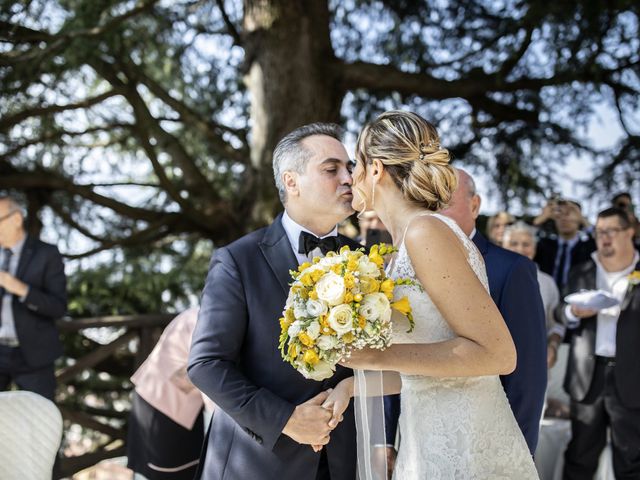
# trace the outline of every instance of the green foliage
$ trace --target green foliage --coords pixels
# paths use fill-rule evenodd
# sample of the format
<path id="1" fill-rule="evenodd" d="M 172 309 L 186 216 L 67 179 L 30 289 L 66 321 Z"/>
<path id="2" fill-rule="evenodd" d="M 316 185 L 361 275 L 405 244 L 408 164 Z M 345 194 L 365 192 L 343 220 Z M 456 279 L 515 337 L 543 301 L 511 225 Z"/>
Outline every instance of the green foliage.
<path id="1" fill-rule="evenodd" d="M 140 247 L 114 252 L 113 260 L 84 269 L 79 267 L 69 278 L 69 314 L 74 317 L 89 317 L 96 316 L 178 312 L 196 303 L 204 284 L 211 254 L 210 242 L 189 239 L 173 242 L 169 238 L 162 248 L 151 250 Z"/>

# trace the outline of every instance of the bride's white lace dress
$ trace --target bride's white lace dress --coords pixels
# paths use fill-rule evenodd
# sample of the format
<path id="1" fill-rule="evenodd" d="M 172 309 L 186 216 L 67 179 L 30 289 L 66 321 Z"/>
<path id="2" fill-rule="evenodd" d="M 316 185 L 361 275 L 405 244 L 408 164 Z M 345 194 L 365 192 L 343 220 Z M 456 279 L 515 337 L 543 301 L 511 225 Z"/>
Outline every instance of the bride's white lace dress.
<path id="1" fill-rule="evenodd" d="M 513 415 L 498 376 L 442 378 L 402 375 L 400 430 L 400 447 L 393 478 L 399 480 L 427 479 L 432 480 L 472 479 L 493 480 L 505 479 L 524 480 L 538 478 L 528 447 Z M 403 286 L 397 288 L 397 297 L 408 296 L 413 309 L 416 329 L 407 335 L 407 323 L 394 324 L 394 343 L 432 343 L 454 338 L 454 334 L 426 292 L 414 287 Z M 470 265 L 488 291 L 488 282 L 483 259 L 473 243 L 459 228 L 452 219 L 434 214 L 454 231 L 466 248 Z M 391 269 L 390 276 L 417 279 L 403 241 Z"/>

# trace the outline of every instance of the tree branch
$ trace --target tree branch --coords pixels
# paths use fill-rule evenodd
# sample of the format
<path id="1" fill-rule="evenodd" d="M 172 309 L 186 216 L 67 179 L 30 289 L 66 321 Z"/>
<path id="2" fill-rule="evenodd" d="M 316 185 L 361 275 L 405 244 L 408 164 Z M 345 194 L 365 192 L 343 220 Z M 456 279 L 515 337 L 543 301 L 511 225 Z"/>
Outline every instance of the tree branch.
<path id="1" fill-rule="evenodd" d="M 215 0 L 219 8 L 224 22 L 227 28 L 229 33 L 232 37 L 236 46 L 243 47 L 243 41 L 241 36 L 235 26 L 231 21 L 225 10 L 224 5 L 224 0 Z"/>
<path id="2" fill-rule="evenodd" d="M 12 127 L 31 117 L 44 116 L 76 109 L 87 108 L 102 102 L 108 98 L 121 94 L 118 89 L 112 89 L 102 94 L 82 100 L 78 102 L 64 105 L 52 105 L 41 107 L 28 108 L 17 113 L 6 117 L 0 120 L 0 133 L 5 132 Z"/>

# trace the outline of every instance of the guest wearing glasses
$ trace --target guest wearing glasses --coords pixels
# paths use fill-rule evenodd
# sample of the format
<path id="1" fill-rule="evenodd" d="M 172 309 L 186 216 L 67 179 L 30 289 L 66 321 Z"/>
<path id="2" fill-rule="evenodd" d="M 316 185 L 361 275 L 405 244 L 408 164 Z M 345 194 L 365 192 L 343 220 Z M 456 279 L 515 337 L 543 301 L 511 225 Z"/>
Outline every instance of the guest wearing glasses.
<path id="1" fill-rule="evenodd" d="M 53 401 L 55 391 L 54 360 L 62 354 L 62 348 L 55 323 L 56 319 L 64 315 L 67 309 L 66 280 L 62 258 L 56 247 L 45 243 L 27 234 L 24 228 L 24 211 L 12 197 L 0 197 L 0 311 L 0 391 L 5 390 L 14 382 L 20 389 L 35 392 Z"/>
<path id="2" fill-rule="evenodd" d="M 632 224 L 634 231 L 634 242 L 636 249 L 640 249 L 640 222 L 635 215 L 631 195 L 627 192 L 621 192 L 613 197 L 612 202 L 612 206 L 624 210 L 627 214 Z"/>
<path id="3" fill-rule="evenodd" d="M 575 267 L 572 271 L 564 293 L 598 289 L 607 291 L 619 301 L 618 305 L 596 311 L 562 303 L 556 313 L 567 324 L 567 335 L 570 340 L 570 354 L 564 386 L 571 398 L 571 419 L 572 437 L 565 453 L 564 480 L 593 478 L 598 466 L 598 459 L 607 441 L 607 430 L 610 428 L 615 479 L 640 479 L 640 366 L 637 349 L 640 342 L 640 258 L 633 245 L 633 229 L 627 214 L 619 208 L 608 208 L 598 215 L 595 230 L 597 249 L 589 260 Z"/>

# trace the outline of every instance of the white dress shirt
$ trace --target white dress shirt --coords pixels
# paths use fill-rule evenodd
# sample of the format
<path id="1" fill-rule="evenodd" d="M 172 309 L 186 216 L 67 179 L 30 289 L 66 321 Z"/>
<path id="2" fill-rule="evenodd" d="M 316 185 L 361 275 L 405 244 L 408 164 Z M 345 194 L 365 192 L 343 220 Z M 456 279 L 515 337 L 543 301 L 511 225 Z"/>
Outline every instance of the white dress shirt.
<path id="1" fill-rule="evenodd" d="M 617 322 L 621 311 L 620 304 L 606 309 L 599 310 L 597 314 L 596 347 L 595 354 L 599 356 L 615 357 L 616 351 Z M 638 252 L 635 252 L 632 263 L 625 269 L 617 272 L 610 272 L 606 271 L 598 259 L 597 252 L 592 252 L 592 258 L 596 265 L 596 288 L 608 292 L 622 303 L 627 291 L 629 285 L 628 276 L 633 271 L 640 258 Z M 570 310 L 572 306 L 568 305 L 565 308 L 565 313 L 569 321 L 568 328 L 576 328 L 580 323 L 580 319 L 572 314 Z"/>
<path id="2" fill-rule="evenodd" d="M 319 247 L 311 251 L 308 256 L 298 252 L 299 244 L 299 238 L 302 231 L 315 235 L 314 233 L 294 221 L 288 214 L 286 209 L 282 217 L 282 225 L 287 235 L 294 253 L 298 261 L 299 265 L 310 260 L 316 256 L 322 255 L 321 251 Z M 320 238 L 324 238 L 338 235 L 337 225 L 332 231 Z"/>
<path id="3" fill-rule="evenodd" d="M 13 295 L 5 290 L 0 303 L 2 323 L 0 326 L 0 338 L 12 340 L 17 340 L 17 334 L 15 328 L 15 323 L 13 313 L 13 308 L 12 304 L 13 300 Z M 15 277 L 18 267 L 21 255 L 26 238 L 26 235 L 23 239 L 11 248 L 12 256 L 9 263 L 8 273 Z M 0 264 L 4 261 L 4 257 L 7 253 L 6 250 L 2 250 L 2 254 L 0 256 Z M 19 301 L 24 301 L 26 294 L 25 297 L 21 297 Z"/>

